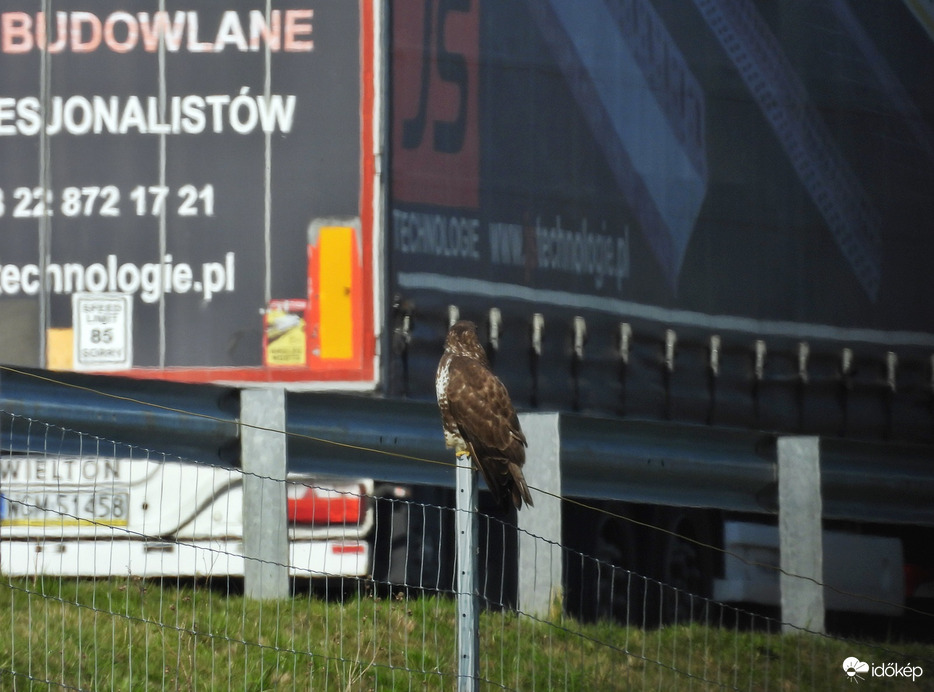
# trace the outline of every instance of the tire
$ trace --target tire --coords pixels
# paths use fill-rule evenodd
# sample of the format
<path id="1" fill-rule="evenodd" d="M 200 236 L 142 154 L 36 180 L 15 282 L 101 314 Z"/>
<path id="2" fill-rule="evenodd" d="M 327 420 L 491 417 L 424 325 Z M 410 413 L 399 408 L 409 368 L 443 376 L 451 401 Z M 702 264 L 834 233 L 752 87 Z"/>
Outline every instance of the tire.
<path id="1" fill-rule="evenodd" d="M 638 528 L 624 518 L 603 514 L 595 516 L 591 513 L 579 519 L 579 554 L 571 553 L 566 564 L 568 587 L 568 611 L 586 623 L 606 619 L 622 623 L 642 625 L 646 580 L 638 574 Z M 617 506 L 612 508 L 615 514 L 620 514 Z"/>
<path id="2" fill-rule="evenodd" d="M 377 524 L 375 534 L 373 576 L 377 589 L 385 593 L 406 593 L 417 594 L 451 589 L 454 567 L 444 568 L 446 556 L 442 552 L 442 537 L 444 533 L 443 512 L 436 497 L 422 498 L 426 494 L 417 488 L 409 491 L 405 499 L 379 498 L 377 508 Z"/>
<path id="3" fill-rule="evenodd" d="M 658 527 L 657 547 L 652 556 L 653 566 L 649 573 L 657 582 L 650 586 L 652 596 L 649 600 L 651 612 L 647 614 L 648 618 L 662 625 L 680 624 L 704 619 L 712 592 L 715 566 L 715 539 L 714 522 L 709 513 L 691 509 L 667 508 L 656 511 L 653 526 Z"/>

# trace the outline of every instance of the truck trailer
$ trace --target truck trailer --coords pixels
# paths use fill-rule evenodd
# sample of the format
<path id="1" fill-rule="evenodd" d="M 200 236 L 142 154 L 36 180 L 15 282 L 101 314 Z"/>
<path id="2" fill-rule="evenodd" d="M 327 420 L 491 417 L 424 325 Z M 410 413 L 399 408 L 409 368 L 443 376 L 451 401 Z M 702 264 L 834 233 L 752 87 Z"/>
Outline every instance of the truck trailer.
<path id="1" fill-rule="evenodd" d="M 764 482 L 741 502 L 704 491 L 737 445 L 752 459 L 773 463 L 776 438 L 805 435 L 821 439 L 827 580 L 840 591 L 885 593 L 879 602 L 841 598 L 831 607 L 891 613 L 930 593 L 932 518 L 925 505 L 934 466 L 934 310 L 930 259 L 934 254 L 934 15 L 923 3 L 846 0 L 817 4 L 744 0 L 497 1 L 379 0 L 307 3 L 291 0 L 272 6 L 205 4 L 194 10 L 3 11 L 0 152 L 19 164 L 0 171 L 4 239 L 0 255 L 0 360 L 65 378 L 102 377 L 116 388 L 198 383 L 228 391 L 247 386 L 285 387 L 298 426 L 378 443 L 423 433 L 445 330 L 459 317 L 477 322 L 491 362 L 520 410 L 562 412 L 582 449 L 605 462 L 602 487 L 568 484 L 575 497 L 606 511 L 596 523 L 566 506 L 567 545 L 581 552 L 720 600 L 776 605 L 777 573 L 748 567 L 777 561 L 774 483 Z M 652 474 L 683 461 L 700 469 L 695 485 L 649 492 L 634 459 Z M 387 473 L 398 494 L 446 501 L 432 474 Z M 297 439 L 289 448 L 295 474 L 329 474 Z M 402 575 L 375 552 L 372 573 L 407 580 L 410 571 L 445 573 L 409 559 Z M 587 593 L 589 574 L 568 568 L 568 591 Z M 348 417 L 344 424 L 307 421 L 308 410 L 329 422 L 328 406 Z M 331 451 L 360 479 L 349 451 Z M 440 425 L 435 438 L 411 445 L 441 451 Z M 370 439 L 357 418 L 386 433 Z"/>
<path id="2" fill-rule="evenodd" d="M 99 577 L 117 574 L 140 578 L 169 577 L 244 577 L 244 525 L 243 471 L 227 467 L 154 458 L 44 456 L 33 454 L 0 458 L 0 572 L 12 576 L 45 575 Z M 286 483 L 286 515 L 289 546 L 289 575 L 301 580 L 367 576 L 371 570 L 371 535 L 374 518 L 372 481 L 302 477 L 292 473 Z"/>

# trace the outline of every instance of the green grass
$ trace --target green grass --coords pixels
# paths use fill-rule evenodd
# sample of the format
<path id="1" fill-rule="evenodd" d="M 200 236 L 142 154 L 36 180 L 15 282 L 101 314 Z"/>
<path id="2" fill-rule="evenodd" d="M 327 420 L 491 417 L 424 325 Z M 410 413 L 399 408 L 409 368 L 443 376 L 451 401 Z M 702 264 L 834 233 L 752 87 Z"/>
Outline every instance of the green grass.
<path id="1" fill-rule="evenodd" d="M 94 581 L 48 578 L 8 580 L 0 585 L 0 690 L 80 689 L 93 690 L 453 690 L 457 687 L 456 612 L 451 598 L 354 595 L 335 600 L 307 594 L 280 601 L 255 602 L 200 584 L 163 583 L 132 578 Z M 785 636 L 728 627 L 682 626 L 648 630 L 605 623 L 583 625 L 557 613 L 544 622 L 509 611 L 485 611 L 480 624 L 480 689 L 561 690 L 703 690 L 735 687 L 743 690 L 934 689 L 934 644 L 862 644 L 811 635 Z M 840 664 L 851 655 L 871 663 L 921 664 L 928 676 L 915 681 L 866 679 L 860 687 L 850 686 Z"/>

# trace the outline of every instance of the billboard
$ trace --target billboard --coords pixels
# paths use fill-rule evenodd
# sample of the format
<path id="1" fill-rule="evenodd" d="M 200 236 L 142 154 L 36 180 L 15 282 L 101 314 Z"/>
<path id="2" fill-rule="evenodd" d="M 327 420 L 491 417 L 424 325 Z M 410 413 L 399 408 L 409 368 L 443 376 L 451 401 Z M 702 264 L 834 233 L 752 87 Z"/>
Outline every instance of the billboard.
<path id="1" fill-rule="evenodd" d="M 100 2 L 79 10 L 25 0 L 0 4 L 0 151 L 5 165 L 0 173 L 0 312 L 27 337 L 0 353 L 3 362 L 193 380 L 260 381 L 369 380 L 373 377 L 372 257 L 372 83 L 373 3 L 331 0 L 230 3 L 213 0 L 192 4 Z M 311 228 L 336 218 L 354 239 L 328 260 L 351 266 L 346 290 L 360 305 L 353 324 L 333 322 L 324 337 L 353 340 L 338 360 L 321 358 L 312 339 L 323 335 L 311 312 L 322 309 L 319 249 Z M 103 357 L 107 342 L 76 348 L 94 339 L 74 302 L 87 295 L 104 300 L 129 300 L 127 359 Z M 269 357 L 267 313 L 280 311 L 283 301 L 308 307 L 300 316 L 307 342 L 293 344 L 290 357 Z"/>
<path id="2" fill-rule="evenodd" d="M 708 419 L 711 369 L 723 384 L 735 355 L 734 387 L 748 400 L 764 357 L 766 377 L 793 382 L 823 366 L 839 375 L 845 347 L 885 388 L 888 350 L 902 356 L 898 375 L 930 391 L 928 356 L 934 347 L 934 275 L 927 269 L 934 250 L 934 53 L 929 14 L 914 3 L 629 0 L 576 2 L 517 0 L 394 0 L 392 14 L 392 85 L 391 288 L 415 325 L 406 358 L 388 372 L 398 390 L 427 392 L 450 306 L 480 324 L 511 388 L 527 405 L 618 412 L 640 407 L 653 416 L 671 417 L 671 388 L 686 376 L 685 397 L 703 401 L 693 418 Z M 544 342 L 535 345 L 532 334 L 543 325 Z M 637 371 L 654 373 L 648 381 L 636 382 Z M 723 356 L 725 371 L 710 362 Z"/>

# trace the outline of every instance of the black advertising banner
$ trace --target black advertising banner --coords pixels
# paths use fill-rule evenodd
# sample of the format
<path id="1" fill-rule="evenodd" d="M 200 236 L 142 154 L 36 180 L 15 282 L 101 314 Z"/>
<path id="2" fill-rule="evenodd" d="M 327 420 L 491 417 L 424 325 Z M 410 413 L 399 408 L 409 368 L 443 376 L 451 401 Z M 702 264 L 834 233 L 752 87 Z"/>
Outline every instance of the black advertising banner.
<path id="1" fill-rule="evenodd" d="M 512 340 L 503 339 L 499 358 L 524 364 L 503 374 L 530 402 L 542 404 L 535 387 L 551 387 L 562 402 L 570 380 L 538 381 L 525 364 L 533 313 L 542 314 L 558 372 L 569 373 L 567 354 L 574 354 L 574 317 L 583 316 L 588 350 L 581 366 L 595 385 L 617 375 L 598 366 L 616 363 L 626 333 L 660 344 L 649 359 L 664 362 L 666 333 L 676 353 L 689 340 L 709 351 L 712 335 L 748 353 L 750 380 L 759 339 L 770 356 L 806 341 L 811 354 L 912 349 L 928 354 L 934 346 L 934 272 L 934 80 L 934 20 L 922 3 L 840 0 L 828 3 L 758 2 L 751 0 L 587 0 L 571 3 L 554 0 L 395 0 L 392 4 L 392 104 L 391 283 L 398 302 L 421 318 L 422 337 L 435 347 L 451 306 L 484 325 L 495 305 Z"/>
<path id="2" fill-rule="evenodd" d="M 0 3 L 0 155 L 5 164 L 0 172 L 0 311 L 21 320 L 18 329 L 41 334 L 36 358 L 81 369 L 106 369 L 109 343 L 104 331 L 82 329 L 84 321 L 131 320 L 132 368 L 146 375 L 201 379 L 316 379 L 306 368 L 275 370 L 264 361 L 264 316 L 272 301 L 309 299 L 309 226 L 316 218 L 354 219 L 361 246 L 369 243 L 370 228 L 360 229 L 363 168 L 361 31 L 361 4 L 332 0 L 230 3 L 208 0 L 196 3 L 124 3 L 104 1 L 77 7 L 25 1 Z M 105 308 L 94 296 L 131 295 L 131 310 L 104 318 Z"/>

